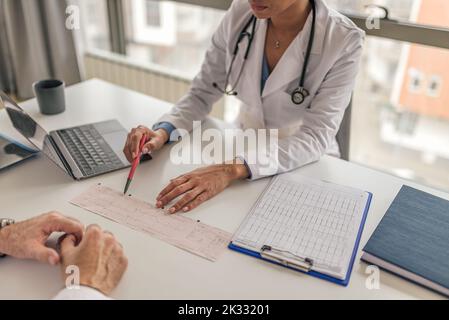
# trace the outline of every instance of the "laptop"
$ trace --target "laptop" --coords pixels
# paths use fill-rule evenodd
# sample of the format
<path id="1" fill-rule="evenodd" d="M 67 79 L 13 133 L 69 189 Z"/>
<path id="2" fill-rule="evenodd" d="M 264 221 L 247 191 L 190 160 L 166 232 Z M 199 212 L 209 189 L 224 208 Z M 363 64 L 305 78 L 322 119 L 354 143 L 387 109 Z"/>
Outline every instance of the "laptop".
<path id="1" fill-rule="evenodd" d="M 81 180 L 125 168 L 131 166 L 122 152 L 127 136 L 127 132 L 120 124 L 117 120 L 112 120 L 53 131 L 48 133 L 8 96 L 4 93 L 0 91 L 1 100 L 6 111 L 13 125 L 23 136 L 61 169 L 76 180 Z"/>

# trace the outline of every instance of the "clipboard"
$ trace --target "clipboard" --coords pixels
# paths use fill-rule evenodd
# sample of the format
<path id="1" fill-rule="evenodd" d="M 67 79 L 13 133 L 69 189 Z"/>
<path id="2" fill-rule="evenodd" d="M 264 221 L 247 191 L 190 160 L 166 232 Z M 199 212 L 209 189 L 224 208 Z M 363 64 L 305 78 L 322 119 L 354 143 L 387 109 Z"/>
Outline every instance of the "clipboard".
<path id="1" fill-rule="evenodd" d="M 354 245 L 348 268 L 344 279 L 338 278 L 313 270 L 314 260 L 307 257 L 302 257 L 283 250 L 280 248 L 274 248 L 268 244 L 263 246 L 259 252 L 251 250 L 235 244 L 232 241 L 228 246 L 228 248 L 234 251 L 248 255 L 262 260 L 268 262 L 296 271 L 346 287 L 349 283 L 358 249 L 373 196 L 371 192 L 367 192 L 367 199 Z"/>

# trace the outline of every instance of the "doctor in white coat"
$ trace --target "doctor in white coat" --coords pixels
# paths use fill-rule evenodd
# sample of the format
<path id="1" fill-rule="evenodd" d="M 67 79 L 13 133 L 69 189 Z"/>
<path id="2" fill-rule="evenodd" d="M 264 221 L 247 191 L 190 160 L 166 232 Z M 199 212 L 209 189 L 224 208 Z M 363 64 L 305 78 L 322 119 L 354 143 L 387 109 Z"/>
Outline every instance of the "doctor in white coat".
<path id="1" fill-rule="evenodd" d="M 139 126 L 130 132 L 124 150 L 125 154 L 130 162 L 137 156 L 140 138 L 145 134 L 148 140 L 143 152 L 153 152 L 163 147 L 175 135 L 176 129 L 192 130 L 193 122 L 204 120 L 211 110 L 213 104 L 224 94 L 234 95 L 242 102 L 237 123 L 243 129 L 277 129 L 279 133 L 276 156 L 277 169 L 276 174 L 286 172 L 316 161 L 324 154 L 340 156 L 336 136 L 352 94 L 362 52 L 364 33 L 347 18 L 331 8 L 322 0 L 235 0 L 214 35 L 200 72 L 196 77 L 189 92 L 164 116 L 150 129 L 144 126 Z M 187 212 L 219 193 L 235 180 L 242 179 L 256 180 L 265 176 L 257 163 L 249 163 L 244 154 L 233 161 L 202 168 L 173 179 L 157 198 L 157 206 L 162 208 L 178 197 L 177 201 L 169 210 L 173 213 L 180 211 Z"/>

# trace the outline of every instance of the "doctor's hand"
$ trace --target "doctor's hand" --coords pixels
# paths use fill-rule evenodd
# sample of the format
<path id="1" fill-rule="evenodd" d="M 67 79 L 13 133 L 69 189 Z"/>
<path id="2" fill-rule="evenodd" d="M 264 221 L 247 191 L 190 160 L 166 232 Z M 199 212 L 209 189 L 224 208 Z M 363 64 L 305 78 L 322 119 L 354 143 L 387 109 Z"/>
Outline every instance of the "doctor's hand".
<path id="1" fill-rule="evenodd" d="M 51 212 L 28 220 L 16 223 L 0 229 L 0 252 L 16 258 L 25 259 L 33 259 L 44 263 L 48 263 L 52 265 L 57 265 L 60 261 L 60 255 L 54 249 L 50 248 L 45 245 L 50 235 L 54 232 L 64 232 L 68 234 L 72 234 L 74 239 L 80 241 L 83 235 L 84 227 L 80 222 L 74 219 L 66 217 L 56 212 Z"/>
<path id="2" fill-rule="evenodd" d="M 113 234 L 103 230 L 97 225 L 90 225 L 86 230 L 85 234 L 79 245 L 76 238 L 72 235 L 67 235 L 61 238 L 60 243 L 62 262 L 61 264 L 63 277 L 71 276 L 66 273 L 69 266 L 77 266 L 79 269 L 79 284 L 93 288 L 98 290 L 108 296 L 114 288 L 118 285 L 128 265 L 128 261 L 124 254 L 122 246 L 115 238 Z"/>
<path id="3" fill-rule="evenodd" d="M 143 155 L 161 149 L 169 139 L 168 133 L 163 129 L 159 129 L 154 131 L 144 126 L 139 126 L 139 127 L 132 129 L 127 138 L 123 151 L 128 161 L 131 162 L 136 158 L 139 153 L 139 147 L 142 136 L 146 135 L 147 142 L 144 146 L 143 151 Z"/>
<path id="4" fill-rule="evenodd" d="M 182 196 L 168 211 L 173 214 L 179 211 L 187 212 L 197 207 L 204 202 L 210 199 L 225 189 L 235 180 L 243 179 L 247 178 L 249 174 L 245 165 L 231 162 L 219 165 L 214 165 L 198 169 L 172 180 L 168 186 L 161 191 L 157 198 L 156 207 L 162 208 L 175 199 Z"/>

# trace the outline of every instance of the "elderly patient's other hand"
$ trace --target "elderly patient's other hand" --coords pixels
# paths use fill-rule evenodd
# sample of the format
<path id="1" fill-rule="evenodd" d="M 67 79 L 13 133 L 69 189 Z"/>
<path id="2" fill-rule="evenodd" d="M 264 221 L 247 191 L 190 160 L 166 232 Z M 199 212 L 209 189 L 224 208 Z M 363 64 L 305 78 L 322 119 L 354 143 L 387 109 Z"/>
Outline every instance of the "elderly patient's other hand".
<path id="1" fill-rule="evenodd" d="M 55 250 L 44 245 L 53 232 L 62 232 L 72 234 L 74 239 L 77 241 L 81 240 L 84 228 L 80 222 L 74 219 L 66 217 L 56 212 L 51 212 L 31 219 L 14 224 L 1 229 L 0 234 L 0 252 L 16 258 L 27 259 L 34 259 L 45 263 L 49 263 L 56 266 L 60 261 L 60 256 Z"/>
<path id="2" fill-rule="evenodd" d="M 102 231 L 100 227 L 96 225 L 90 225 L 87 229 L 81 242 L 77 245 L 76 238 L 72 235 L 67 235 L 63 237 L 60 243 L 62 260 L 62 273 L 67 276 L 65 272 L 68 266 L 78 266 L 80 274 L 80 285 L 88 286 L 96 289 L 107 295 L 117 286 L 127 268 L 128 262 L 125 256 L 121 245 L 111 233 Z"/>

